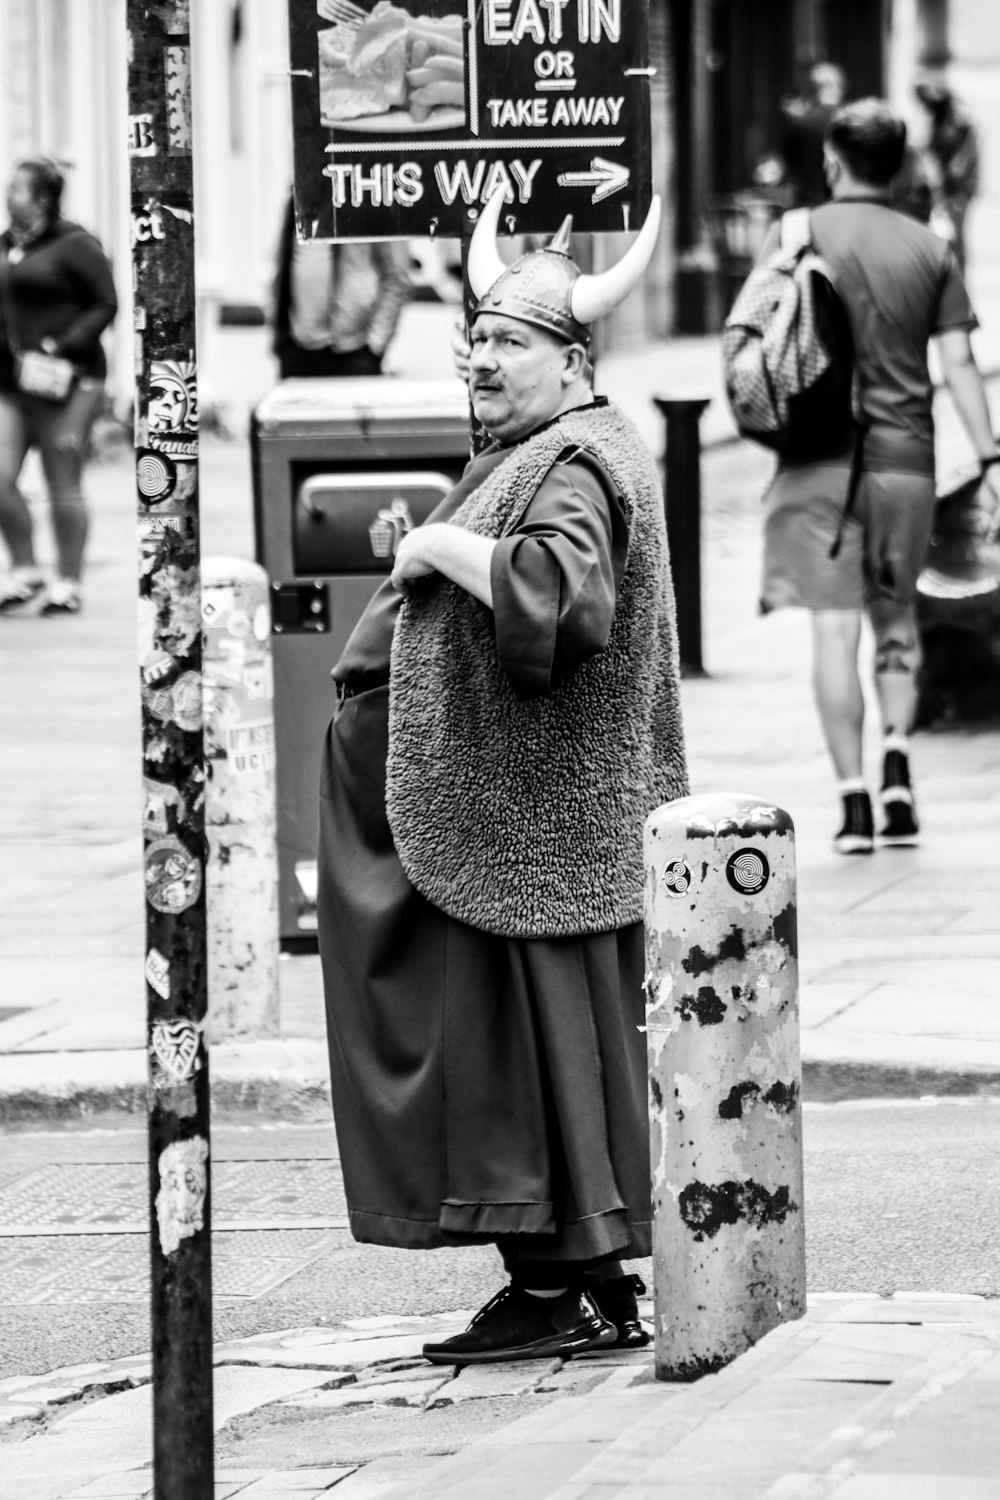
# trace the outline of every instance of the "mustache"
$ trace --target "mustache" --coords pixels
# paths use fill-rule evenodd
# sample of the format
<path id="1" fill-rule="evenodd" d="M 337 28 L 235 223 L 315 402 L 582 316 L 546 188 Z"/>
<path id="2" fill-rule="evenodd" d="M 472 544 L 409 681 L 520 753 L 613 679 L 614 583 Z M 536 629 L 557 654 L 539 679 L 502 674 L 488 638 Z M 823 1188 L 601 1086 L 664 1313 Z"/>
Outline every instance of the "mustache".
<path id="1" fill-rule="evenodd" d="M 491 376 L 473 376 L 471 384 L 474 391 L 485 390 L 500 390 L 503 386 L 502 380 Z"/>

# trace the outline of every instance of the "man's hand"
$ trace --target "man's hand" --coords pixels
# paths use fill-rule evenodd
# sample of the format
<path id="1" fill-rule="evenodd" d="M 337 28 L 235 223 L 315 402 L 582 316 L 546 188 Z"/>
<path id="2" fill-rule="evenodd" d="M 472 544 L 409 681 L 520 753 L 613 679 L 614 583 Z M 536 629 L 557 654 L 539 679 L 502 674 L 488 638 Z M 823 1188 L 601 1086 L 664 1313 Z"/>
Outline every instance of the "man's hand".
<path id="1" fill-rule="evenodd" d="M 429 558 L 428 536 L 433 543 L 433 534 L 439 523 L 430 525 L 419 526 L 402 537 L 397 548 L 391 578 L 392 586 L 400 592 L 405 592 L 406 586 L 410 581 L 436 571 L 435 566 Z"/>
<path id="2" fill-rule="evenodd" d="M 470 533 L 460 526 L 446 523 L 423 524 L 404 536 L 397 549 L 391 581 L 396 590 L 405 591 L 408 582 L 438 571 L 492 609 L 491 558 L 496 543 L 491 539 Z"/>

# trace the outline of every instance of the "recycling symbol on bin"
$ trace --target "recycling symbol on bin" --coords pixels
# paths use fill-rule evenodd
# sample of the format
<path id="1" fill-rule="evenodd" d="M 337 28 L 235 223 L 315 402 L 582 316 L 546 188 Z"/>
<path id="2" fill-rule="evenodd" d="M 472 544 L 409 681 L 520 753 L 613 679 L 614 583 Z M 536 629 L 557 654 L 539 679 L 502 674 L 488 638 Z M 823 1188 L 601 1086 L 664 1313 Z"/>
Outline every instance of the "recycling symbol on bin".
<path id="1" fill-rule="evenodd" d="M 395 556 L 403 536 L 413 529 L 414 523 L 406 499 L 396 498 L 389 507 L 378 510 L 375 521 L 368 527 L 373 554 L 380 559 Z"/>

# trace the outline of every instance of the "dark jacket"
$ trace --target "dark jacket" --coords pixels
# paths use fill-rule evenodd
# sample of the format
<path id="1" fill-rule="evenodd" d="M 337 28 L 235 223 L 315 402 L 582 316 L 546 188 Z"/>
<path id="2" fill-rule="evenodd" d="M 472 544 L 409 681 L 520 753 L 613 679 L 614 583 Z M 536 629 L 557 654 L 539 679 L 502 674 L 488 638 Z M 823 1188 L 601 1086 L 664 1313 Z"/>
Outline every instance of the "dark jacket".
<path id="1" fill-rule="evenodd" d="M 99 336 L 116 315 L 117 301 L 110 263 L 97 239 L 82 227 L 59 217 L 38 237 L 23 247 L 23 257 L 15 264 L 9 259 L 13 243 L 8 229 L 0 238 L 0 388 L 14 389 L 14 366 L 11 348 L 39 349 L 44 338 L 54 339 L 57 353 L 74 361 L 82 375 L 103 380 L 108 368 Z"/>

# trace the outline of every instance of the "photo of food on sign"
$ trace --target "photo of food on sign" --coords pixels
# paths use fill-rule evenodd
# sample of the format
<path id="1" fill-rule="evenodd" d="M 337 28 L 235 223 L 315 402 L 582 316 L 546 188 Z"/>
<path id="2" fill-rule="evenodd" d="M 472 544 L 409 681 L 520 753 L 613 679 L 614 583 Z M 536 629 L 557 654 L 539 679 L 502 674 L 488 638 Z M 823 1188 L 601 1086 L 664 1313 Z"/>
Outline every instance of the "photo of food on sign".
<path id="1" fill-rule="evenodd" d="M 350 0 L 317 0 L 320 110 L 322 124 L 342 130 L 380 134 L 420 133 L 463 127 L 466 121 L 465 55 L 462 16 L 457 13 L 433 17 L 412 15 L 410 10 L 385 0 L 363 6 Z"/>

